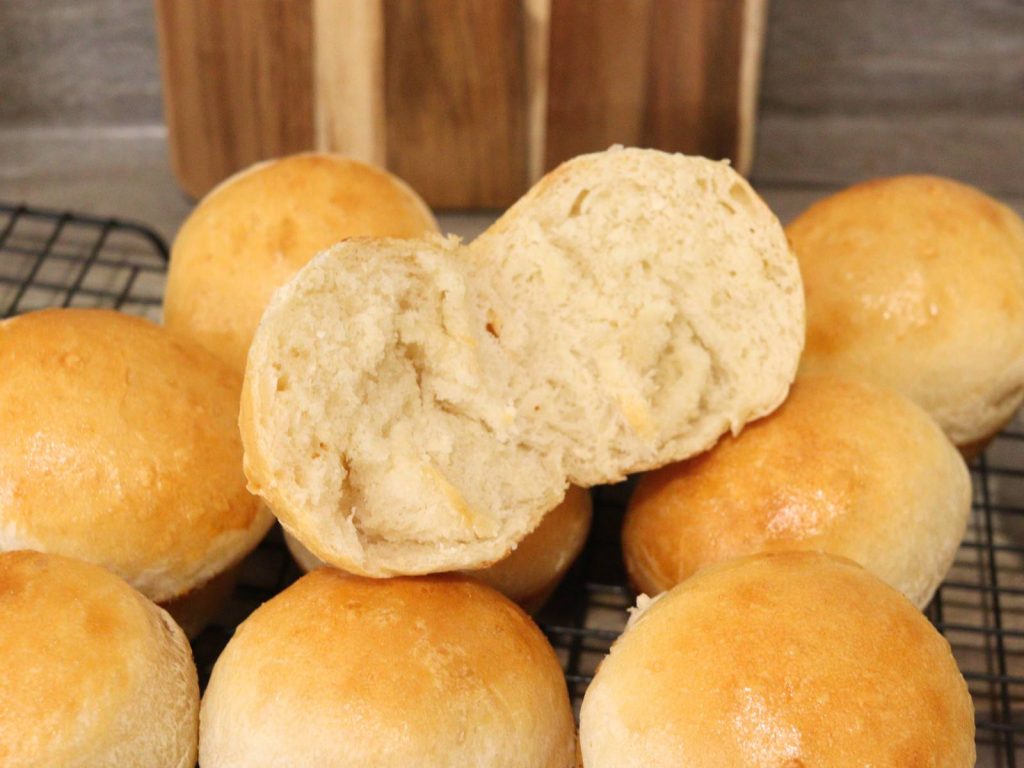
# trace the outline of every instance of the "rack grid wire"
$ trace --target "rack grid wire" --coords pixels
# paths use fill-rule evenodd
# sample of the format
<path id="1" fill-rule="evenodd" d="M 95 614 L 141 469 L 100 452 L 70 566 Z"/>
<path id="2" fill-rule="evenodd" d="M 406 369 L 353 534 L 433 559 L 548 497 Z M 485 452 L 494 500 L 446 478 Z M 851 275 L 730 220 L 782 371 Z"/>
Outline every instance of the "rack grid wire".
<path id="1" fill-rule="evenodd" d="M 971 468 L 974 491 L 973 515 L 953 568 L 925 613 L 948 639 L 975 700 L 979 766 L 1016 767 L 1024 757 L 1024 430 L 1015 424 L 1002 432 Z M 0 203 L 0 318 L 44 307 L 108 307 L 158 320 L 168 257 L 168 247 L 156 232 L 135 222 Z M 576 711 L 598 663 L 621 631 L 634 598 L 626 583 L 619 545 L 619 531 L 631 484 L 627 483 L 594 489 L 594 526 L 583 554 L 537 620 L 559 654 Z M 215 661 L 237 625 L 254 609 L 300 576 L 276 528 L 244 562 L 239 586 L 223 613 L 192 643 L 201 681 L 204 685 Z"/>

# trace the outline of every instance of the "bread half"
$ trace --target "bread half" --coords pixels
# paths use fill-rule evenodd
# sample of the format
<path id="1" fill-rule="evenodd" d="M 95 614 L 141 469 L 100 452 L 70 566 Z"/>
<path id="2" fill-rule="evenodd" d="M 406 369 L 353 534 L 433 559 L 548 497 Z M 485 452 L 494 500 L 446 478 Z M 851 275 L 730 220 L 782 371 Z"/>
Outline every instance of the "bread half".
<path id="1" fill-rule="evenodd" d="M 320 559 L 353 572 L 374 575 L 441 571 L 492 563 L 512 549 L 562 497 L 567 483 L 557 450 L 543 450 L 530 439 L 536 419 L 519 406 L 532 380 L 515 366 L 498 339 L 489 332 L 487 311 L 500 300 L 486 280 L 473 279 L 472 254 L 453 240 L 348 240 L 317 257 L 276 294 L 262 320 L 250 351 L 240 418 L 250 489 L 263 496 L 286 528 Z"/>
<path id="2" fill-rule="evenodd" d="M 594 485 L 690 456 L 779 405 L 789 388 L 803 343 L 803 298 L 798 269 L 777 220 L 744 180 L 726 164 L 647 150 L 614 150 L 571 160 L 548 176 L 468 248 L 453 240 L 348 240 L 321 254 L 273 297 L 250 349 L 240 417 L 250 489 L 264 497 L 287 529 L 319 558 L 348 570 L 376 576 L 484 567 L 506 555 L 563 496 L 567 484 Z"/>
<path id="3" fill-rule="evenodd" d="M 706 450 L 726 431 L 738 432 L 746 423 L 775 409 L 783 400 L 793 379 L 804 339 L 804 300 L 798 266 L 776 217 L 745 180 L 726 163 L 650 150 L 616 149 L 575 158 L 546 176 L 470 247 L 497 273 L 494 282 L 518 311 L 511 321 L 525 325 L 520 361 L 527 368 L 572 482 L 584 487 L 623 479 L 629 473 L 649 469 Z"/>

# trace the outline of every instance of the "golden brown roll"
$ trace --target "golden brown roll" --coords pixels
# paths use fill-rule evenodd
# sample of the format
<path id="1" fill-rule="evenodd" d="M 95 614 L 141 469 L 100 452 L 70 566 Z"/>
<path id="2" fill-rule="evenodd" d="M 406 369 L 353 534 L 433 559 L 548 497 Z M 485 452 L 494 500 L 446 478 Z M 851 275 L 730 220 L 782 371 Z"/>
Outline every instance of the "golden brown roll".
<path id="1" fill-rule="evenodd" d="M 182 631 L 166 613 L 105 569 L 64 557 L 25 551 L 0 553 L 0 764 L 6 768 L 96 768 L 191 768 L 195 765 L 198 731 L 199 688 L 190 648 Z"/>
<path id="2" fill-rule="evenodd" d="M 200 761 L 203 768 L 263 768 L 289 766 L 404 768 L 462 768 L 476 764 L 490 768 L 571 768 L 575 763 L 575 731 L 565 683 L 555 654 L 540 631 L 518 607 L 485 585 L 457 576 L 371 580 L 323 568 L 310 573 L 256 611 L 239 628 L 215 666 L 201 709 Z"/>
<path id="3" fill-rule="evenodd" d="M 571 485 L 562 502 L 544 517 L 539 527 L 525 537 L 511 554 L 489 567 L 474 571 L 465 571 L 464 574 L 490 585 L 531 613 L 538 612 L 558 585 L 583 548 L 589 532 L 592 516 L 592 506 L 589 491 Z M 323 566 L 322 562 L 285 530 L 285 541 L 297 564 L 307 572 Z"/>
<path id="4" fill-rule="evenodd" d="M 164 305 L 164 322 L 168 327 L 195 341 L 234 367 L 241 374 L 244 370 L 249 343 L 270 296 L 318 252 L 339 241 L 354 236 L 381 237 L 413 237 L 438 230 L 429 208 L 407 184 L 383 170 L 339 155 L 308 152 L 258 164 L 227 179 L 206 196 L 182 225 L 173 246 Z"/>
<path id="5" fill-rule="evenodd" d="M 268 511 L 247 491 L 241 465 L 242 451 L 236 420 L 240 382 L 237 374 L 204 350 L 148 321 L 107 310 L 63 309 L 29 313 L 0 323 L 0 542 L 0 550 L 35 549 L 79 558 L 108 568 L 156 602 L 167 602 L 192 594 L 240 561 L 257 543 L 273 521 Z"/>
<path id="6" fill-rule="evenodd" d="M 733 768 L 740 766 L 859 768 L 863 766 L 931 766 L 935 768 L 969 768 L 975 761 L 973 704 L 947 642 L 903 596 L 852 562 L 815 552 L 756 555 L 711 567 L 663 595 L 634 619 L 603 661 L 583 700 L 580 728 L 583 761 L 587 768 Z"/>
<path id="7" fill-rule="evenodd" d="M 795 550 L 825 551 L 853 559 L 899 590 L 918 606 L 924 608 L 950 567 L 966 527 L 971 501 L 970 478 L 964 461 L 929 415 L 896 392 L 868 384 L 824 376 L 799 377 L 783 407 L 733 437 L 726 437 L 707 454 L 644 475 L 631 499 L 623 529 L 623 552 L 630 579 L 637 591 L 654 595 L 668 589 L 709 564 L 760 552 Z"/>
<path id="8" fill-rule="evenodd" d="M 465 572 L 466 575 L 482 581 L 521 605 L 527 612 L 535 612 L 539 610 L 560 582 L 583 548 L 589 533 L 592 517 L 592 505 L 589 491 L 570 485 L 563 501 L 543 518 L 539 526 L 522 540 L 511 554 L 485 569 Z"/>
<path id="9" fill-rule="evenodd" d="M 786 229 L 800 262 L 807 299 L 807 342 L 800 370 L 861 378 L 896 389 L 929 411 L 955 444 L 973 454 L 1011 418 L 1024 398 L 1024 222 L 1009 209 L 972 187 L 932 176 L 906 176 L 861 183 L 813 205 Z"/>

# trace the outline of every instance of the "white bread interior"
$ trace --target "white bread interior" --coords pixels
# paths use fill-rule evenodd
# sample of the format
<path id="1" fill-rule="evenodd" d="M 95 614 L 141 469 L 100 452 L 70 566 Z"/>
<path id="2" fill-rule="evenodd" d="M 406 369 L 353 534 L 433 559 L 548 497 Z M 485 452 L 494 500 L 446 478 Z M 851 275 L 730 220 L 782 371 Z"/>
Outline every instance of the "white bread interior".
<path id="1" fill-rule="evenodd" d="M 252 491 L 264 496 L 284 526 L 320 559 L 353 572 L 374 575 L 438 571 L 498 560 L 562 499 L 567 482 L 555 451 L 541 451 L 530 443 L 533 420 L 522 418 L 515 404 L 525 397 L 529 380 L 520 376 L 487 328 L 486 310 L 498 300 L 486 282 L 470 278 L 469 255 L 455 240 L 349 240 L 318 256 L 275 296 L 261 323 L 250 351 L 241 415 L 246 471 Z"/>
<path id="2" fill-rule="evenodd" d="M 569 482 L 586 487 L 691 456 L 779 405 L 794 375 L 803 341 L 803 297 L 799 273 L 778 221 L 755 193 L 727 164 L 648 150 L 612 150 L 575 159 L 550 174 L 468 248 L 453 240 L 348 240 L 319 255 L 272 298 L 250 349 L 240 417 L 250 489 L 263 496 L 287 529 L 320 559 L 349 571 L 378 576 L 482 567 L 504 557 L 562 497 Z"/>
<path id="3" fill-rule="evenodd" d="M 786 396 L 804 341 L 804 304 L 799 270 L 777 219 L 752 188 L 726 163 L 650 150 L 614 149 L 573 159 L 546 176 L 470 247 L 499 272 L 495 282 L 518 311 L 511 320 L 527 327 L 513 338 L 527 340 L 516 350 L 535 383 L 532 398 L 551 412 L 546 420 L 563 456 L 571 482 L 585 487 L 621 480 L 629 473 L 649 469 L 707 449 L 725 431 L 736 433 L 749 421 L 774 410 Z"/>

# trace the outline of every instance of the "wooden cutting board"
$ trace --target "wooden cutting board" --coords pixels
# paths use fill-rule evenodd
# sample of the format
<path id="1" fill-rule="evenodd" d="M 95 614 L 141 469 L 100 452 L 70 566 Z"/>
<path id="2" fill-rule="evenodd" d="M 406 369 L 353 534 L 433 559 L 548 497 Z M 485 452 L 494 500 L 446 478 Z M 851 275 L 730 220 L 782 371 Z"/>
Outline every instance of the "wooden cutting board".
<path id="1" fill-rule="evenodd" d="M 569 157 L 618 143 L 730 158 L 743 173 L 750 168 L 766 0 L 217 0 L 156 0 L 165 110 L 174 170 L 185 191 L 198 198 L 228 175 L 258 160 L 309 149 L 337 151 L 386 166 L 405 179 L 436 208 L 504 207 L 519 197 L 543 172 Z"/>

